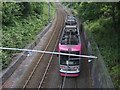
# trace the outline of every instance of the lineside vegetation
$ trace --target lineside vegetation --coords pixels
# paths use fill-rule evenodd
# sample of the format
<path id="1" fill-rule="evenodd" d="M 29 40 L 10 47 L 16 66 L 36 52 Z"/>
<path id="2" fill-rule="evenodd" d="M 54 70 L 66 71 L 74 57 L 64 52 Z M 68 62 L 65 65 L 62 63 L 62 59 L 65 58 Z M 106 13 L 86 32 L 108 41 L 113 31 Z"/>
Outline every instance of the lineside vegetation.
<path id="1" fill-rule="evenodd" d="M 3 2 L 2 5 L 2 46 L 5 47 L 22 48 L 23 48 L 28 44 L 34 40 L 39 32 L 48 24 L 49 17 L 48 12 L 48 3 L 44 2 L 18 2 L 20 3 L 12 2 Z M 13 57 L 15 57 L 17 53 L 21 53 L 16 51 L 11 51 L 3 50 L 0 54 L 2 65 L 2 69 L 7 68 L 10 63 L 13 59 Z M 51 19 L 52 20 L 55 14 L 55 7 L 54 3 L 50 3 L 50 7 Z"/>
<path id="2" fill-rule="evenodd" d="M 119 47 L 117 46 L 120 46 L 120 12 L 120 2 L 111 2 L 113 3 L 107 2 L 89 2 L 90 3 L 84 2 L 79 2 L 77 3 L 65 3 L 63 4 L 69 7 L 71 7 L 72 5 L 73 13 L 76 15 L 82 20 L 88 34 L 90 32 L 94 38 L 97 44 L 105 62 L 111 77 L 115 87 L 118 88 L 120 88 L 120 79 L 119 81 L 120 75 L 120 58 Z M 92 37 L 87 36 L 90 38 Z"/>

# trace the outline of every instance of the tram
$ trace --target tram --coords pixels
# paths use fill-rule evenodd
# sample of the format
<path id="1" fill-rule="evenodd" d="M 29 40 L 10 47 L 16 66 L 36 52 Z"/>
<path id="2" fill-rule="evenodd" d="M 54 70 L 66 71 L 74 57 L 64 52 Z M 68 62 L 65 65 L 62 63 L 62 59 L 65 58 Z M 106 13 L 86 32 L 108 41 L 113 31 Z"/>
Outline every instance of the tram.
<path id="1" fill-rule="evenodd" d="M 68 28 L 77 28 L 77 20 L 74 18 L 76 17 L 70 16 L 69 15 L 65 21 L 65 27 Z"/>
<path id="2" fill-rule="evenodd" d="M 58 48 L 58 52 L 62 53 L 66 53 L 80 55 L 81 53 L 81 41 L 80 37 L 79 28 L 75 27 L 72 27 L 72 24 L 69 28 L 69 26 L 66 28 L 65 26 L 62 33 L 61 38 L 59 42 Z M 79 76 L 81 63 L 80 57 L 68 56 L 63 55 L 59 55 L 59 62 L 60 68 L 59 72 L 60 70 L 60 75 L 63 76 L 70 76 L 74 77 L 75 76 Z M 75 26 L 76 25 L 77 27 L 77 24 L 74 23 L 73 25 Z"/>

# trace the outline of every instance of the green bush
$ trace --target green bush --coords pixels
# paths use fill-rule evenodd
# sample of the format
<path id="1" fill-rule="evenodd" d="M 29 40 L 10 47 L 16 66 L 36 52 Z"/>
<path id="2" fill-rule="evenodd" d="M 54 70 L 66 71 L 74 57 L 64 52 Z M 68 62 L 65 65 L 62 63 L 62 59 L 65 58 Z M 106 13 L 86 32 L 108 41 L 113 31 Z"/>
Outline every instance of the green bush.
<path id="1" fill-rule="evenodd" d="M 27 44 L 31 42 L 35 39 L 37 35 L 43 28 L 47 23 L 48 25 L 48 4 L 44 2 L 45 3 L 41 2 L 37 3 L 38 2 L 31 3 L 33 2 L 23 2 L 19 3 L 9 2 L 4 2 L 3 5 L 2 21 L 2 46 L 5 47 L 22 48 L 24 48 Z M 12 60 L 14 54 L 19 52 L 15 51 L 11 51 L 5 50 L 1 52 L 2 64 L 2 69 L 6 68 L 10 63 Z M 55 9 L 54 4 L 51 3 L 51 18 L 53 17 L 55 13 Z"/>
<path id="2" fill-rule="evenodd" d="M 104 60 L 106 64 L 112 79 L 114 84 L 116 88 L 119 88 L 120 87 L 119 84 L 120 84 L 119 79 L 120 73 L 118 68 L 120 68 L 119 61 L 120 56 L 118 54 L 118 33 L 114 29 L 113 27 L 111 18 L 101 18 L 101 19 L 90 22 L 88 22 L 84 25 L 87 25 L 85 26 L 88 31 L 89 29 L 92 34 L 99 48 Z"/>

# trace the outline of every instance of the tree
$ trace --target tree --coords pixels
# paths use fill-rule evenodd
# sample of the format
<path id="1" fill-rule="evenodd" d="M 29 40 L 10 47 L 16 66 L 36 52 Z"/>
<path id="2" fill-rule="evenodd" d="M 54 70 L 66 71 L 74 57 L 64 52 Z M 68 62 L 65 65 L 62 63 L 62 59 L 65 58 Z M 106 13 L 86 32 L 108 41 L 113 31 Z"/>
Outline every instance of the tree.
<path id="1" fill-rule="evenodd" d="M 22 15 L 25 17 L 27 17 L 32 14 L 32 8 L 30 2 L 22 2 L 21 5 L 22 11 Z"/>

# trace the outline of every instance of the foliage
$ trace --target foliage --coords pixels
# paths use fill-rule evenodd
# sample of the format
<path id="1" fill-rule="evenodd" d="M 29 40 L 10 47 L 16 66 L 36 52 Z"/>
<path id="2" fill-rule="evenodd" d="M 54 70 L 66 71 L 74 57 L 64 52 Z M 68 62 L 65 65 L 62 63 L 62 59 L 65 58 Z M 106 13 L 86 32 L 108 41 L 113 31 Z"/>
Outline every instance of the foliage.
<path id="1" fill-rule="evenodd" d="M 112 78 L 114 81 L 115 79 L 114 84 L 116 87 L 116 88 L 120 88 L 120 82 L 119 78 L 120 74 L 120 65 L 119 64 L 117 65 L 112 67 L 112 70 L 110 72 Z"/>
<path id="2" fill-rule="evenodd" d="M 111 20 L 111 18 L 106 18 L 108 19 L 104 18 L 102 18 L 98 20 L 90 23 L 89 24 L 88 23 L 86 27 L 88 30 L 88 27 L 90 31 L 91 31 L 95 38 L 95 40 L 97 43 L 100 50 L 102 54 L 102 55 L 107 63 L 108 67 L 111 68 L 116 65 L 118 64 L 118 44 L 115 42 L 118 42 L 118 36 L 115 31 L 111 30 L 114 29 L 108 26 L 114 26 L 110 23 L 112 23 Z"/>
<path id="3" fill-rule="evenodd" d="M 81 3 L 79 9 L 79 16 L 80 16 L 85 20 L 91 20 L 99 18 L 99 14 L 102 13 L 98 11 L 100 11 L 100 5 L 96 3 Z"/>
<path id="4" fill-rule="evenodd" d="M 4 47 L 22 48 L 23 48 L 29 43 L 36 38 L 36 36 L 43 28 L 48 22 L 48 7 L 47 3 L 39 2 L 21 2 L 17 3 L 13 2 L 5 2 L 3 3 L 2 12 L 2 45 Z M 2 69 L 6 68 L 10 63 L 13 59 L 14 55 L 21 52 L 13 51 L 3 50 L 0 54 L 2 58 Z M 51 4 L 51 20 L 55 13 L 55 9 L 54 4 Z"/>
<path id="5" fill-rule="evenodd" d="M 120 85 L 119 79 L 120 73 L 117 67 L 119 67 L 120 65 L 119 66 L 119 61 L 120 55 L 118 55 L 118 44 L 120 41 L 117 40 L 119 40 L 118 37 L 119 34 L 115 31 L 117 30 L 114 30 L 114 26 L 112 20 L 112 18 L 111 17 L 105 18 L 107 17 L 102 17 L 104 18 L 101 18 L 97 20 L 92 21 L 87 23 L 86 28 L 87 26 L 87 29 L 91 31 L 93 36 L 94 36 L 94 38 L 96 42 L 97 43 L 103 57 L 105 61 L 107 66 L 112 79 L 114 84 L 116 88 L 120 88 L 119 83 Z"/>
<path id="6" fill-rule="evenodd" d="M 3 3 L 2 12 L 3 10 L 2 15 L 2 24 L 6 26 L 14 23 L 16 21 L 14 20 L 18 18 L 17 14 L 21 15 L 21 12 L 19 12 L 20 8 L 21 7 L 14 3 Z"/>

